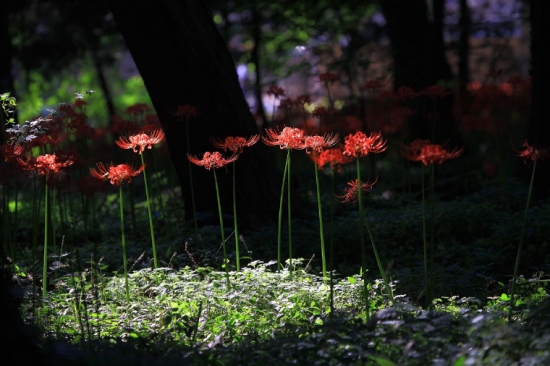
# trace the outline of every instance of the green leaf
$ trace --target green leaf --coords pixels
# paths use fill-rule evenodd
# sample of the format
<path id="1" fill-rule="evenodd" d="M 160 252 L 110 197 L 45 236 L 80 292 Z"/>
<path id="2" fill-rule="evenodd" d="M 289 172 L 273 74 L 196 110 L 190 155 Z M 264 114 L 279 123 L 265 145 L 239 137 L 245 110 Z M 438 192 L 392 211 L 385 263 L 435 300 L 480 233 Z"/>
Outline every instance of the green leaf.
<path id="1" fill-rule="evenodd" d="M 354 284 L 356 283 L 356 279 L 353 277 L 348 277 L 347 279 L 350 284 Z"/>
<path id="2" fill-rule="evenodd" d="M 500 299 L 506 301 L 510 300 L 510 297 L 505 293 L 503 293 L 500 298 L 502 298 Z"/>
<path id="3" fill-rule="evenodd" d="M 373 357 L 373 359 L 376 363 L 377 365 L 382 366 L 395 366 L 395 363 L 394 363 L 390 360 L 383 358 L 377 357 Z"/>
<path id="4" fill-rule="evenodd" d="M 465 363 L 466 357 L 467 356 L 463 355 L 452 365 L 455 366 L 463 366 Z"/>

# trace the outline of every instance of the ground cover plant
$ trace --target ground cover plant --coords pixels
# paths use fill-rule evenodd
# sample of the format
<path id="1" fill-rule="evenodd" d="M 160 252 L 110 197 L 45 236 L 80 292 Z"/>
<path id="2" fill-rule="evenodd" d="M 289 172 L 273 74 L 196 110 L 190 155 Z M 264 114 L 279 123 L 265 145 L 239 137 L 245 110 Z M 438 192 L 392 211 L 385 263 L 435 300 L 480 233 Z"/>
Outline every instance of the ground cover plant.
<path id="1" fill-rule="evenodd" d="M 548 294 L 550 251 L 550 200 L 532 199 L 537 162 L 549 158 L 549 149 L 509 138 L 510 130 L 493 136 L 483 131 L 463 135 L 464 146 L 448 146 L 432 140 L 408 140 L 404 112 L 392 130 L 372 121 L 371 131 L 328 130 L 335 126 L 322 123 L 345 112 L 334 107 L 330 101 L 324 110 L 310 108 L 313 102 L 309 96 L 280 99 L 278 125 L 254 136 L 212 136 L 213 148 L 230 151 L 189 152 L 180 159 L 213 171 L 212 188 L 218 198 L 216 213 L 202 213 L 182 206 L 171 165 L 167 163 L 161 123 L 145 104 L 131 105 L 110 131 L 92 127 L 85 106 L 94 102 L 92 90 L 28 123 L 7 125 L 8 138 L 2 146 L 2 244 L 4 265 L 19 292 L 20 312 L 47 356 L 61 364 L 262 364 L 462 365 L 473 364 L 544 364 L 550 362 L 550 302 Z M 231 174 L 249 146 L 265 142 L 283 160 L 278 221 L 239 229 L 235 195 L 232 207 L 222 207 L 217 174 Z M 450 92 L 437 85 L 425 91 L 400 90 L 382 95 L 379 82 L 371 81 L 364 86 L 375 97 L 368 104 L 397 108 L 402 113 L 402 101 L 441 99 Z M 480 164 L 476 155 L 467 153 L 481 142 L 493 148 L 513 144 L 506 154 L 500 149 Z M 532 170 L 528 182 L 496 166 L 514 166 L 510 158 Z M 492 92 L 494 98 L 507 98 L 495 87 L 472 94 L 473 104 Z M 197 110 L 184 104 L 179 112 L 186 126 Z M 326 88 L 338 80 L 333 74 L 320 73 L 319 81 Z M 16 103 L 3 94 L 3 107 L 9 113 Z M 269 90 L 285 95 L 282 89 L 273 85 Z M 183 210 L 193 211 L 186 223 Z M 434 112 L 432 131 L 438 127 Z"/>

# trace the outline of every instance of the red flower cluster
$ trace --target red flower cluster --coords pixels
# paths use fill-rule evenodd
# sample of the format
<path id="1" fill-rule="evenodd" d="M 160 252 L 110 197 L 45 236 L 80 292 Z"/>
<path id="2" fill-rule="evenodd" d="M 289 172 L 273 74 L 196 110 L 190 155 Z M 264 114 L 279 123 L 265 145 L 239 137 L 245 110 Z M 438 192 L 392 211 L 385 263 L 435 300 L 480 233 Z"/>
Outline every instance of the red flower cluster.
<path id="1" fill-rule="evenodd" d="M 267 145 L 272 146 L 278 146 L 282 149 L 295 149 L 300 150 L 305 148 L 304 141 L 305 134 L 302 129 L 289 127 L 285 127 L 280 134 L 277 130 L 271 129 L 267 129 L 265 130 L 267 137 L 262 137 L 263 142 Z"/>
<path id="2" fill-rule="evenodd" d="M 456 149 L 452 151 L 448 151 L 440 145 L 431 144 L 429 140 L 414 140 L 410 146 L 404 146 L 402 154 L 407 159 L 413 161 L 421 161 L 425 165 L 433 163 L 442 164 L 444 161 L 455 158 L 461 155 L 464 149 L 465 148 Z"/>
<path id="3" fill-rule="evenodd" d="M 194 106 L 187 104 L 183 105 L 179 105 L 177 110 L 174 114 L 178 119 L 183 120 L 187 120 L 192 117 L 194 117 L 199 114 L 197 110 Z"/>
<path id="4" fill-rule="evenodd" d="M 359 185 L 357 179 L 351 181 L 347 183 L 347 187 L 344 189 L 345 195 L 336 197 L 342 199 L 342 203 L 353 203 L 357 202 L 358 198 L 358 193 Z M 362 192 L 371 192 L 372 188 L 377 181 L 376 179 L 373 183 L 365 182 L 361 182 L 361 188 Z"/>
<path id="5" fill-rule="evenodd" d="M 224 158 L 221 153 L 217 152 L 205 152 L 202 159 L 193 156 L 188 154 L 188 158 L 190 162 L 196 165 L 205 167 L 208 170 L 215 168 L 219 168 L 223 167 L 232 162 L 236 161 L 239 155 L 235 154 L 228 158 Z"/>
<path id="6" fill-rule="evenodd" d="M 343 154 L 352 157 L 360 157 L 368 155 L 370 153 L 380 153 L 386 150 L 387 146 L 387 141 L 383 140 L 381 133 L 372 133 L 368 136 L 363 133 L 359 131 L 354 134 L 346 135 L 344 150 Z"/>
<path id="7" fill-rule="evenodd" d="M 332 72 L 327 72 L 325 73 L 321 73 L 319 76 L 319 80 L 328 86 L 329 85 L 333 85 L 333 84 L 338 78 L 336 73 Z"/>
<path id="8" fill-rule="evenodd" d="M 550 148 L 537 148 L 533 145 L 529 145 L 527 141 L 523 142 L 524 151 L 517 151 L 519 157 L 523 158 L 526 163 L 530 160 L 534 162 L 536 160 L 541 160 L 550 159 Z"/>
<path id="9" fill-rule="evenodd" d="M 18 143 L 7 143 L 0 146 L 0 155 L 4 157 L 4 161 L 6 162 L 13 159 L 22 154 L 24 150 L 23 146 Z"/>
<path id="10" fill-rule="evenodd" d="M 285 93 L 284 89 L 276 85 L 270 85 L 270 86 L 267 92 L 268 95 L 272 95 L 275 99 L 280 99 L 281 97 L 285 96 Z"/>
<path id="11" fill-rule="evenodd" d="M 31 159 L 23 160 L 19 158 L 18 159 L 19 164 L 26 170 L 34 170 L 42 175 L 46 175 L 51 172 L 57 173 L 62 168 L 72 165 L 74 162 L 74 158 L 71 157 L 59 156 L 55 154 L 47 154 L 38 156 L 36 159 Z"/>
<path id="12" fill-rule="evenodd" d="M 97 169 L 90 168 L 90 172 L 93 177 L 104 180 L 110 180 L 111 185 L 118 185 L 118 186 L 126 181 L 129 183 L 131 182 L 131 178 L 138 175 L 145 169 L 145 165 L 141 165 L 139 168 L 135 169 L 131 165 L 127 164 L 120 164 L 115 166 L 111 163 L 107 168 L 103 163 L 96 163 Z"/>
<path id="13" fill-rule="evenodd" d="M 313 155 L 313 159 L 314 158 L 318 166 L 321 171 L 326 164 L 330 164 L 330 168 L 333 169 L 336 164 L 339 172 L 341 169 L 341 165 L 349 163 L 352 161 L 352 158 L 343 154 L 343 150 L 339 147 L 335 148 L 331 148 L 323 150 L 320 154 Z"/>
<path id="14" fill-rule="evenodd" d="M 151 149 L 153 145 L 158 143 L 164 139 L 164 134 L 162 130 L 153 130 L 149 135 L 145 133 L 140 133 L 136 135 L 131 136 L 128 138 L 121 137 L 115 141 L 118 146 L 124 149 L 133 149 L 134 152 L 141 154 L 146 148 Z"/>
<path id="15" fill-rule="evenodd" d="M 307 153 L 309 154 L 313 152 L 314 155 L 321 153 L 325 148 L 335 146 L 338 142 L 339 138 L 339 134 L 326 134 L 323 136 L 316 135 L 312 136 L 304 136 L 304 145 Z"/>
<path id="16" fill-rule="evenodd" d="M 235 154 L 239 154 L 243 152 L 243 148 L 252 146 L 258 142 L 260 137 L 259 135 L 253 135 L 247 139 L 243 137 L 235 137 L 227 136 L 224 141 L 216 138 L 210 138 L 212 145 L 217 148 L 222 149 L 225 151 L 230 150 Z"/>

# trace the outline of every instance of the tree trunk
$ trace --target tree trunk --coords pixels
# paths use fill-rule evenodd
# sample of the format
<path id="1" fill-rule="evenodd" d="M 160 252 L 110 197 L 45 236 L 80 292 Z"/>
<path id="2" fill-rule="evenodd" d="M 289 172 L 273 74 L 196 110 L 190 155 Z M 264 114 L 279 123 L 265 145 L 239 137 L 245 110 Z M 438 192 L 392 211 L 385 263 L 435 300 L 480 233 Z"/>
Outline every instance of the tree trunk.
<path id="1" fill-rule="evenodd" d="M 448 81 L 454 79 L 450 67 L 445 57 L 445 48 L 442 35 L 444 6 L 444 0 L 434 0 L 433 23 L 428 20 L 428 8 L 425 0 L 380 0 L 380 5 L 387 22 L 388 33 L 392 46 L 392 52 L 394 63 L 394 88 L 396 89 L 401 86 L 408 86 L 419 92 L 424 90 L 429 86 L 434 85 L 441 81 Z M 431 134 L 431 119 L 427 117 L 430 110 L 431 101 L 425 99 L 409 125 L 418 127 L 411 132 L 413 138 L 429 138 Z M 449 97 L 444 100 L 438 102 L 439 120 L 446 123 L 439 123 L 436 136 L 438 141 L 444 141 L 455 135 L 455 128 L 453 123 L 449 123 L 451 107 Z"/>
<path id="2" fill-rule="evenodd" d="M 190 154 L 201 157 L 207 151 L 215 151 L 208 141 L 211 136 L 222 137 L 229 135 L 246 137 L 258 133 L 257 127 L 241 90 L 233 61 L 222 38 L 218 32 L 204 3 L 199 0 L 163 0 L 154 2 L 123 0 L 110 0 L 109 5 L 119 29 L 124 38 L 138 68 L 166 134 L 170 155 L 181 184 L 187 219 L 190 219 L 191 196 L 189 182 L 185 122 L 178 119 L 174 114 L 180 105 L 193 105 L 200 113 L 189 120 Z M 239 218 L 244 220 L 250 217 L 260 219 L 277 215 L 278 192 L 273 181 L 274 165 L 266 160 L 266 146 L 259 143 L 244 152 L 236 162 L 238 189 Z M 201 167 L 193 166 L 195 200 L 198 211 L 217 211 L 213 174 Z M 227 174 L 223 169 L 218 172 L 224 211 L 231 212 L 231 176 L 230 167 Z"/>
<path id="3" fill-rule="evenodd" d="M 546 22 L 549 18 L 550 14 L 550 7 L 548 2 L 543 2 L 536 0 L 530 0 L 531 44 L 531 67 L 530 74 L 532 82 L 532 105 L 531 114 L 528 127 L 528 139 L 530 143 L 542 147 L 550 147 L 550 108 L 546 107 L 547 100 L 547 96 L 550 95 L 550 70 L 548 66 L 550 61 L 546 48 L 550 42 L 550 36 L 545 28 Z M 535 189 L 538 196 L 544 199 L 550 197 L 550 160 L 537 162 L 536 181 Z"/>

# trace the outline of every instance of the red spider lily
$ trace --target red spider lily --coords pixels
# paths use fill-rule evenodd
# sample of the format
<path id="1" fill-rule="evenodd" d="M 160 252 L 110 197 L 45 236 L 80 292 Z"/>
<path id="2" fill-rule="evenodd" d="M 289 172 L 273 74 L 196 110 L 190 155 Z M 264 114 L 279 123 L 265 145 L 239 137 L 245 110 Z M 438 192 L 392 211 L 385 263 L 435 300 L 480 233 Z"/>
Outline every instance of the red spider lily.
<path id="1" fill-rule="evenodd" d="M 134 121 L 123 119 L 117 116 L 112 116 L 112 132 L 116 134 L 125 134 L 132 135 L 138 133 L 140 129 L 139 125 L 134 122 Z"/>
<path id="2" fill-rule="evenodd" d="M 387 141 L 383 140 L 381 132 L 376 133 L 372 133 L 368 136 L 363 133 L 359 131 L 354 134 L 346 135 L 344 150 L 343 154 L 348 156 L 355 157 L 360 157 L 368 155 L 370 153 L 380 153 L 386 150 L 387 146 Z"/>
<path id="3" fill-rule="evenodd" d="M 338 78 L 337 74 L 333 72 L 327 72 L 325 73 L 321 73 L 319 76 L 319 80 L 325 84 L 326 85 L 333 85 L 333 84 Z"/>
<path id="4" fill-rule="evenodd" d="M 331 111 L 325 107 L 323 106 L 318 106 L 313 110 L 312 115 L 320 119 L 330 114 Z"/>
<path id="5" fill-rule="evenodd" d="M 210 140 L 213 146 L 217 148 L 222 149 L 225 151 L 229 150 L 236 154 L 239 154 L 243 152 L 243 148 L 252 146 L 258 142 L 260 137 L 259 135 L 253 135 L 247 139 L 243 137 L 235 137 L 227 136 L 223 142 L 219 139 L 210 137 Z"/>
<path id="6" fill-rule="evenodd" d="M 299 96 L 295 99 L 294 104 L 299 107 L 301 111 L 305 112 L 305 106 L 306 104 L 310 104 L 312 103 L 311 98 L 309 95 L 305 94 Z"/>
<path id="7" fill-rule="evenodd" d="M 412 88 L 405 86 L 401 86 L 395 93 L 395 97 L 398 101 L 403 102 L 413 99 L 417 96 L 417 95 Z"/>
<path id="8" fill-rule="evenodd" d="M 270 85 L 270 86 L 267 92 L 268 95 L 272 95 L 275 99 L 281 99 L 281 97 L 285 96 L 285 92 L 284 89 L 276 85 Z"/>
<path id="9" fill-rule="evenodd" d="M 348 156 L 344 156 L 342 148 L 338 147 L 336 148 L 331 148 L 323 150 L 320 154 L 311 155 L 315 160 L 318 166 L 321 171 L 326 164 L 330 164 L 332 170 L 336 164 L 339 172 L 341 169 L 341 165 L 349 163 L 353 160 Z"/>
<path id="10" fill-rule="evenodd" d="M 234 154 L 228 158 L 224 158 L 220 152 L 205 152 L 202 159 L 198 159 L 198 158 L 188 154 L 188 158 L 190 162 L 196 165 L 205 167 L 207 170 L 220 168 L 225 166 L 237 160 L 239 154 Z"/>
<path id="11" fill-rule="evenodd" d="M 187 104 L 183 105 L 179 105 L 177 110 L 174 114 L 178 119 L 183 120 L 183 119 L 187 120 L 192 117 L 194 117 L 199 114 L 197 110 L 194 106 Z"/>
<path id="12" fill-rule="evenodd" d="M 284 98 L 286 99 L 281 99 L 279 105 L 279 109 L 283 109 L 288 111 L 292 110 L 295 106 L 296 105 L 295 101 L 290 98 Z"/>
<path id="13" fill-rule="evenodd" d="M 5 163 L 6 162 L 15 158 L 23 153 L 24 149 L 24 147 L 18 143 L 13 144 L 9 143 L 7 143 L 0 146 L 0 156 L 1 154 L 4 158 Z"/>
<path id="14" fill-rule="evenodd" d="M 333 146 L 338 143 L 339 138 L 339 134 L 326 134 L 323 136 L 316 135 L 314 136 L 305 136 L 304 141 L 304 145 L 307 153 L 309 154 L 313 152 L 315 156 L 316 155 L 322 152 L 325 148 Z"/>
<path id="15" fill-rule="evenodd" d="M 110 180 L 110 184 L 119 186 L 126 181 L 129 183 L 131 182 L 131 178 L 138 175 L 145 169 L 145 165 L 141 165 L 140 167 L 136 169 L 128 164 L 120 164 L 115 166 L 111 163 L 107 168 L 103 163 L 96 163 L 97 169 L 90 168 L 90 172 L 93 177 L 104 180 Z"/>
<path id="16" fill-rule="evenodd" d="M 280 134 L 277 130 L 271 129 L 267 129 L 265 130 L 267 137 L 262 137 L 263 142 L 267 145 L 272 146 L 278 146 L 282 149 L 293 149 L 300 150 L 305 148 L 304 142 L 305 134 L 302 129 L 289 127 L 285 127 Z"/>
<path id="17" fill-rule="evenodd" d="M 442 164 L 444 161 L 455 158 L 461 155 L 465 148 L 456 149 L 452 151 L 448 151 L 440 145 L 432 144 L 427 140 L 414 140 L 410 146 L 404 146 L 402 154 L 407 159 L 413 161 L 420 161 L 427 166 L 428 164 L 435 163 Z"/>
<path id="18" fill-rule="evenodd" d="M 344 190 L 345 194 L 342 196 L 338 196 L 336 197 L 342 199 L 342 203 L 354 203 L 358 201 L 358 179 L 347 182 L 347 186 Z M 377 181 L 377 178 L 373 183 L 365 182 L 361 182 L 361 188 L 362 192 L 371 192 L 372 188 Z"/>
<path id="19" fill-rule="evenodd" d="M 115 141 L 118 146 L 124 149 L 133 149 L 134 152 L 141 154 L 146 148 L 151 149 L 153 145 L 158 143 L 164 139 L 164 133 L 160 130 L 155 130 L 149 134 L 142 133 L 135 135 L 131 136 L 127 139 L 122 137 Z"/>
<path id="20" fill-rule="evenodd" d="M 137 116 L 142 115 L 149 111 L 149 107 L 146 104 L 142 103 L 136 103 L 125 110 L 126 113 L 134 116 L 139 115 Z"/>
<path id="21" fill-rule="evenodd" d="M 433 85 L 428 87 L 424 93 L 426 95 L 430 98 L 433 99 L 441 98 L 451 93 L 452 92 L 446 91 L 444 87 L 440 85 Z"/>
<path id="22" fill-rule="evenodd" d="M 56 173 L 62 168 L 72 165 L 75 161 L 73 157 L 59 156 L 55 154 L 47 154 L 38 156 L 36 159 L 30 159 L 24 160 L 18 157 L 18 162 L 24 169 L 29 170 L 34 170 L 42 175 L 46 175 L 50 172 Z"/>
<path id="23" fill-rule="evenodd" d="M 533 145 L 529 145 L 527 140 L 523 143 L 524 151 L 516 151 L 519 157 L 523 158 L 526 164 L 530 160 L 534 162 L 536 160 L 541 160 L 550 159 L 550 148 L 537 148 Z"/>
<path id="24" fill-rule="evenodd" d="M 365 82 L 365 83 L 362 87 L 362 89 L 367 90 L 374 92 L 377 92 L 381 90 L 384 84 L 379 80 L 369 80 Z"/>

